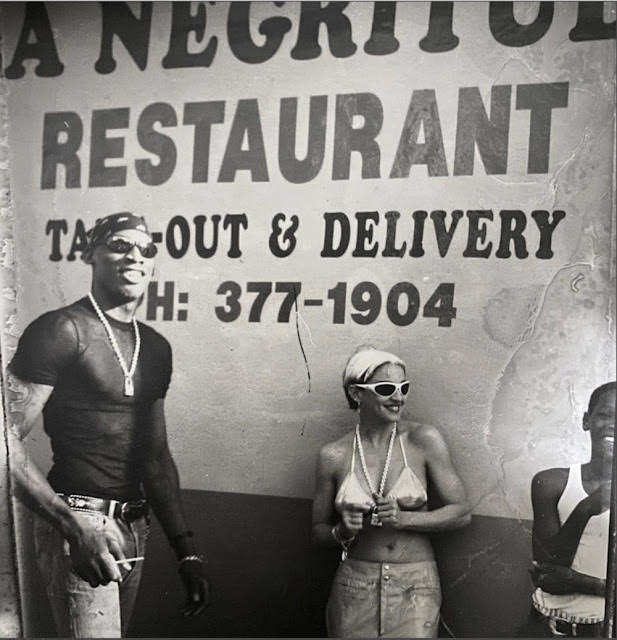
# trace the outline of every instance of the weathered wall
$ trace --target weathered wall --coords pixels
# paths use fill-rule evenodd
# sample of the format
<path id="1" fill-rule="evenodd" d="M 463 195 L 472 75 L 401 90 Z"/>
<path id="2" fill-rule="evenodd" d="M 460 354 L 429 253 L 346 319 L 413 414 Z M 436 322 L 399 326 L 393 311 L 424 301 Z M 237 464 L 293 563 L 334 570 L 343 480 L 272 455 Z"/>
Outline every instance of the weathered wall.
<path id="1" fill-rule="evenodd" d="M 0 637 L 20 636 L 22 631 L 21 608 L 19 594 L 14 523 L 15 512 L 11 498 L 7 434 L 4 401 L 0 405 Z M 0 73 L 0 239 L 0 277 L 3 283 L 11 282 L 13 264 L 10 258 L 12 229 L 9 206 L 10 180 L 8 158 L 8 115 L 6 105 L 6 85 Z M 0 299 L 3 320 L 7 318 L 7 311 L 11 312 L 14 301 L 13 289 L 5 286 Z M 5 355 L 0 349 L 0 363 Z"/>
<path id="2" fill-rule="evenodd" d="M 440 23 L 428 3 L 399 3 L 394 17 L 390 3 L 350 3 L 335 20 L 328 36 L 322 24 L 317 51 L 306 33 L 312 3 L 252 3 L 247 34 L 240 15 L 229 23 L 230 4 L 200 5 L 204 32 L 189 34 L 185 62 L 170 54 L 171 6 L 134 4 L 130 42 L 112 37 L 113 70 L 104 41 L 103 11 L 96 3 L 50 3 L 31 23 L 31 41 L 42 43 L 21 66 L 18 46 L 25 13 L 23 4 L 2 5 L 3 63 L 7 75 L 17 290 L 16 335 L 41 311 L 70 302 L 86 292 L 90 273 L 78 257 L 83 228 L 108 212 L 129 209 L 145 215 L 161 243 L 155 285 L 142 311 L 174 346 L 174 378 L 167 404 L 170 443 L 185 485 L 207 503 L 209 492 L 262 498 L 293 499 L 304 509 L 313 491 L 313 467 L 318 446 L 353 426 L 339 383 L 346 358 L 359 343 L 372 342 L 405 357 L 413 385 L 408 414 L 441 427 L 479 516 L 512 522 L 524 542 L 526 533 L 517 523 L 530 519 L 529 482 L 535 470 L 585 460 L 589 451 L 580 423 L 590 390 L 615 375 L 614 164 L 615 38 L 615 3 L 586 3 L 592 28 L 582 41 L 582 3 L 554 3 L 552 11 L 535 3 L 514 3 L 514 29 L 508 37 L 508 3 L 455 3 L 449 32 L 446 2 Z M 293 251 L 281 258 L 271 241 L 274 216 L 284 212 L 287 231 L 297 215 Z M 329 258 L 340 241 L 340 227 L 328 230 L 325 214 L 343 212 L 350 224 L 349 249 Z M 214 216 L 221 216 L 217 248 L 208 258 L 198 255 L 195 216 L 205 216 L 204 245 L 213 248 Z M 276 292 L 276 282 L 299 283 L 297 302 L 280 318 L 284 291 Z M 259 315 L 248 282 L 271 283 L 273 290 Z M 442 326 L 425 305 L 435 291 L 454 293 L 441 299 Z M 31 439 L 34 455 L 46 465 L 47 443 L 39 430 Z M 276 18 L 271 34 L 281 33 L 277 49 L 258 27 L 266 18 Z M 224 216 L 247 216 L 235 243 Z M 520 225 L 519 243 L 507 242 L 506 217 Z M 378 212 L 367 222 L 365 240 L 358 240 L 359 212 Z M 154 297 L 167 283 L 169 320 Z M 526 567 L 527 555 L 512 555 L 510 567 Z M 240 291 L 240 314 L 234 318 L 234 288 Z M 554 228 L 552 234 L 538 227 L 542 214 Z M 418 291 L 418 317 L 409 309 Z M 190 237 L 186 250 L 181 245 L 184 226 Z M 282 251 L 292 245 L 274 234 Z M 449 303 L 456 308 L 456 317 L 446 318 Z M 249 36 L 262 51 L 249 52 Z M 4 333 L 7 354 L 15 341 Z M 52 162 L 64 155 L 69 168 Z"/>

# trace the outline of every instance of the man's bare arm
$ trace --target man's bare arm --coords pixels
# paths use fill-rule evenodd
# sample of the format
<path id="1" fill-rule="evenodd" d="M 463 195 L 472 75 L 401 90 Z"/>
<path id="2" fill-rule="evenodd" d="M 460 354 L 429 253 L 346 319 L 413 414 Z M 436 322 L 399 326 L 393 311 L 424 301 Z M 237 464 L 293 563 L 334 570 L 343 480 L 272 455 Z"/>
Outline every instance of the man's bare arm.
<path id="1" fill-rule="evenodd" d="M 533 511 L 534 516 L 532 533 L 533 547 L 533 557 L 535 561 L 570 567 L 579 544 L 582 533 L 591 517 L 597 510 L 595 497 L 591 499 L 594 494 L 585 499 L 581 500 L 564 523 L 560 524 L 557 506 L 559 500 L 567 483 L 568 469 L 553 468 L 539 472 L 533 477 L 531 490 Z"/>
<path id="2" fill-rule="evenodd" d="M 27 382 L 8 372 L 6 390 L 8 405 L 8 415 L 9 465 L 17 494 L 54 526 L 68 539 L 75 530 L 75 518 L 68 506 L 55 493 L 42 473 L 29 457 L 26 451 L 24 441 L 32 429 L 50 395 L 53 390 L 52 386 Z"/>
<path id="3" fill-rule="evenodd" d="M 54 491 L 43 474 L 29 457 L 26 451 L 24 440 L 30 432 L 53 390 L 52 386 L 25 381 L 8 371 L 7 376 L 6 392 L 8 403 L 8 430 L 9 466 L 17 496 L 30 507 L 34 509 L 57 529 L 70 544 L 73 568 L 77 574 L 92 585 L 106 584 L 111 580 L 121 580 L 121 575 L 115 561 L 125 558 L 121 548 L 113 541 L 106 538 L 100 534 L 83 526 L 68 506 Z"/>
<path id="4" fill-rule="evenodd" d="M 179 559 L 197 555 L 195 544 L 191 536 L 186 535 L 188 528 L 181 501 L 179 475 L 168 445 L 163 399 L 158 399 L 145 418 L 148 424 L 144 425 L 144 485 L 149 503 L 167 536 Z M 198 615 L 209 605 L 209 584 L 203 573 L 202 566 L 200 562 L 182 562 L 178 567 L 187 592 L 187 600 L 183 612 L 187 615 Z"/>
<path id="5" fill-rule="evenodd" d="M 544 592 L 560 595 L 565 595 L 573 593 L 580 593 L 604 597 L 606 588 L 606 580 L 577 572 L 570 568 L 555 564 L 534 562 L 532 572 L 532 578 L 535 585 L 540 587 Z"/>

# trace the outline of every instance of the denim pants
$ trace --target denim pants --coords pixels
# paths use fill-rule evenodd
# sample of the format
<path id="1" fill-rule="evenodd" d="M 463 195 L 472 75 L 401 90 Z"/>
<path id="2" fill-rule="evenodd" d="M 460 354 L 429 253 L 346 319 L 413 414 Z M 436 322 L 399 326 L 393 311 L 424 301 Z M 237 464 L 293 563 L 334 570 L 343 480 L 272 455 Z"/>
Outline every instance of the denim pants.
<path id="1" fill-rule="evenodd" d="M 60 533 L 50 524 L 37 516 L 34 528 L 35 547 L 39 566 L 45 585 L 56 624 L 59 637 L 83 638 L 92 637 L 125 637 L 134 606 L 141 576 L 143 561 L 130 563 L 133 567 L 130 571 L 120 568 L 123 579 L 122 583 L 113 582 L 93 588 L 73 572 L 68 544 Z M 75 511 L 75 515 L 96 529 L 116 538 L 127 558 L 144 555 L 149 526 L 147 516 L 142 517 L 130 523 L 100 513 Z"/>
<path id="2" fill-rule="evenodd" d="M 437 637 L 441 596 L 440 583 L 435 561 L 408 563 L 385 563 L 361 561 L 348 558 L 340 564 L 334 579 L 326 614 L 327 628 L 329 637 L 391 637 L 424 638 Z"/>

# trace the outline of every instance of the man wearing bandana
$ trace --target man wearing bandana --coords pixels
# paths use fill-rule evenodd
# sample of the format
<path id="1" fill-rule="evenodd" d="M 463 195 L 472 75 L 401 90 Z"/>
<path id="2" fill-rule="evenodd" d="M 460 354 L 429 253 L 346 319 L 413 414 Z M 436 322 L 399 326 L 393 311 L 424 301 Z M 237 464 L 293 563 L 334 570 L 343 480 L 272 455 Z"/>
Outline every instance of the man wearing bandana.
<path id="1" fill-rule="evenodd" d="M 178 571 L 188 594 L 184 614 L 197 615 L 208 605 L 209 591 L 200 556 L 182 510 L 177 469 L 168 449 L 163 402 L 170 382 L 172 366 L 170 344 L 152 328 L 134 319 L 153 271 L 156 249 L 143 218 L 124 211 L 98 220 L 88 234 L 88 245 L 82 257 L 92 268 L 92 285 L 88 295 L 68 306 L 43 314 L 26 327 L 8 371 L 11 457 L 11 468 L 19 496 L 36 510 L 35 541 L 38 562 L 45 582 L 60 637 L 118 637 L 126 634 L 139 584 L 151 509 L 159 520 L 178 559 Z M 52 441 L 53 465 L 46 479 L 27 456 L 22 442 L 42 412 L 45 431 Z"/>

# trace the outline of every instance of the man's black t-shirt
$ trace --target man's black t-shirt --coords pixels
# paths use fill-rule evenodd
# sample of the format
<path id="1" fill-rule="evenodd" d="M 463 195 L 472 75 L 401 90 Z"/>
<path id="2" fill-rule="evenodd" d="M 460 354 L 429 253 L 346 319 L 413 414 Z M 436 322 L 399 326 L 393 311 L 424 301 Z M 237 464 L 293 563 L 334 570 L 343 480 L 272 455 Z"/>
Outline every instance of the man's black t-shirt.
<path id="1" fill-rule="evenodd" d="M 17 350 L 9 369 L 22 380 L 54 387 L 43 412 L 45 432 L 51 437 L 54 464 L 47 479 L 56 492 L 72 493 L 124 500 L 140 497 L 142 471 L 140 451 L 148 437 L 149 412 L 155 400 L 165 397 L 171 378 L 172 363 L 170 344 L 151 327 L 138 322 L 141 345 L 134 381 L 134 396 L 123 396 L 124 376 L 107 335 L 88 298 L 83 298 L 69 306 L 43 314 L 28 326 L 19 341 Z M 132 323 L 124 323 L 106 315 L 126 363 L 130 363 L 135 341 Z"/>

